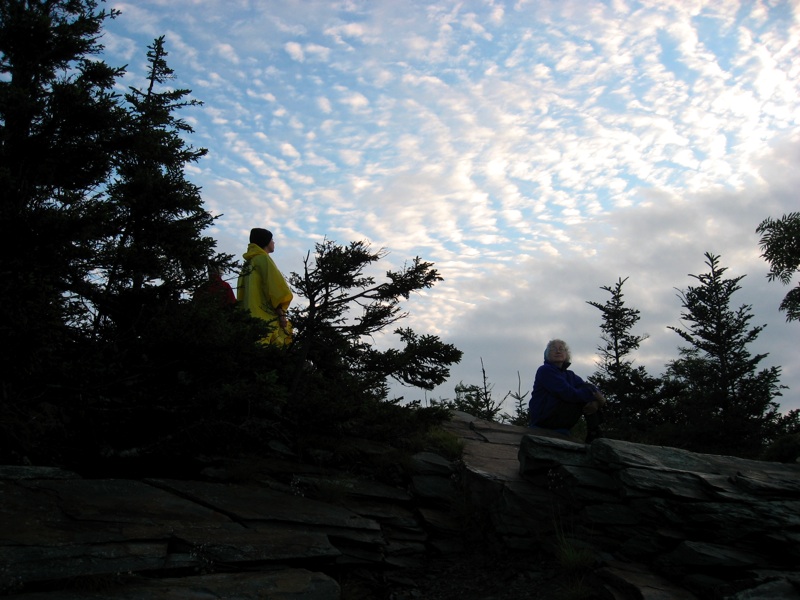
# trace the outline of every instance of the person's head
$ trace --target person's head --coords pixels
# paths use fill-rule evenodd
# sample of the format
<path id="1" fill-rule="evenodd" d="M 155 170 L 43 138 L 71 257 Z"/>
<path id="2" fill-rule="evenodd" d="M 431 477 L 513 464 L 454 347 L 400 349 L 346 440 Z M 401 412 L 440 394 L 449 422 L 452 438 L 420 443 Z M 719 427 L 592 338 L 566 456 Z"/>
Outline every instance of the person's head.
<path id="1" fill-rule="evenodd" d="M 560 363 L 571 362 L 571 355 L 569 347 L 563 340 L 557 339 L 553 339 L 548 342 L 544 354 L 544 360 L 551 362 L 556 362 Z"/>
<path id="2" fill-rule="evenodd" d="M 207 263 L 207 272 L 209 279 L 219 279 L 222 275 L 222 271 L 219 265 L 211 263 Z"/>
<path id="3" fill-rule="evenodd" d="M 249 241 L 266 250 L 271 251 L 271 249 L 268 249 L 271 243 L 273 243 L 273 234 L 268 230 L 261 228 L 253 228 L 250 232 L 250 236 Z"/>

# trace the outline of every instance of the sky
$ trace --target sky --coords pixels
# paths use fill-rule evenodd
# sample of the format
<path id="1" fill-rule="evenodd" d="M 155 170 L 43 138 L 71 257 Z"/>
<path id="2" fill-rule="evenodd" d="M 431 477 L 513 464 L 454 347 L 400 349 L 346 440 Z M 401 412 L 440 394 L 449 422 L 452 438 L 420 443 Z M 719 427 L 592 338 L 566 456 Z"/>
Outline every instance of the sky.
<path id="1" fill-rule="evenodd" d="M 730 308 L 751 305 L 752 325 L 767 325 L 749 351 L 768 354 L 759 367 L 782 367 L 780 410 L 800 409 L 799 322 L 787 322 L 778 305 L 792 287 L 769 281 L 756 228 L 767 216 L 776 219 L 800 207 L 800 3 L 796 0 L 465 0 L 461 1 L 383 0 L 110 0 L 105 6 L 122 12 L 105 26 L 103 60 L 128 69 L 119 86 L 145 87 L 147 45 L 163 34 L 175 87 L 186 88 L 204 105 L 177 113 L 195 129 L 188 141 L 209 154 L 186 169 L 188 180 L 201 187 L 206 209 L 219 217 L 207 234 L 217 239 L 217 250 L 241 257 L 251 227 L 266 227 L 276 236 L 275 262 L 284 274 L 303 271 L 303 260 L 324 238 L 343 244 L 362 240 L 389 253 L 374 272 L 378 278 L 418 257 L 433 263 L 444 281 L 402 303 L 408 317 L 398 325 L 439 337 L 464 352 L 447 382 L 431 391 L 395 386 L 392 391 L 408 400 L 453 399 L 455 384 L 483 384 L 483 368 L 495 402 L 512 392 L 528 396 L 547 341 L 559 337 L 571 345 L 574 371 L 585 378 L 597 370 L 601 312 L 587 301 L 604 303 L 620 278 L 626 307 L 641 311 L 632 334 L 648 336 L 632 358 L 658 377 L 685 343 L 670 327 L 686 328 L 679 293 L 699 283 L 692 276 L 709 272 L 705 252 L 719 256 L 727 279 L 743 276 Z M 400 345 L 391 331 L 373 340 L 380 349 Z"/>

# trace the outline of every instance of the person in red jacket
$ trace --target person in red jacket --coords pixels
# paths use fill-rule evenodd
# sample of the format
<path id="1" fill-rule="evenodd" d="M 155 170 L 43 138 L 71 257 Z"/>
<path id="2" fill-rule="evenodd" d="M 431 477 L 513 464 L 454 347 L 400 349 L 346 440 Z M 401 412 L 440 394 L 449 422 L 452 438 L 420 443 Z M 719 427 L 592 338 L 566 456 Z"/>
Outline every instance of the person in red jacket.
<path id="1" fill-rule="evenodd" d="M 600 410 L 607 402 L 597 387 L 583 380 L 569 369 L 571 358 L 569 347 L 563 340 L 555 339 L 548 342 L 544 355 L 544 364 L 538 368 L 529 405 L 529 427 L 551 429 L 569 435 L 570 431 L 583 415 L 587 424 L 587 444 L 603 435 L 600 430 L 601 415 Z"/>
<path id="2" fill-rule="evenodd" d="M 211 265 L 208 268 L 209 280 L 205 288 L 206 293 L 212 295 L 221 305 L 226 306 L 235 305 L 237 301 L 235 294 L 231 286 L 227 281 L 223 279 L 222 274 L 218 267 Z"/>
<path id="3" fill-rule="evenodd" d="M 235 305 L 237 301 L 231 285 L 223 278 L 222 273 L 217 265 L 209 264 L 207 268 L 208 276 L 208 280 L 200 286 L 194 296 L 195 300 L 209 301 L 221 307 L 226 307 Z"/>

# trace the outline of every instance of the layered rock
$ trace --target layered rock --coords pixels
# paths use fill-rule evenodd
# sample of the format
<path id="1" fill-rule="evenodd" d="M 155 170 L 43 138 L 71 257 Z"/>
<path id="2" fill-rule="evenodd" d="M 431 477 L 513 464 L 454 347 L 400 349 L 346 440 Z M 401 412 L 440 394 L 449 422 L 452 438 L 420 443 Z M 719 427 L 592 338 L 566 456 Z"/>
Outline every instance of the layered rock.
<path id="1" fill-rule="evenodd" d="M 566 543 L 590 550 L 595 557 L 594 574 L 602 577 L 598 596 L 618 599 L 765 598 L 800 598 L 800 465 L 780 465 L 597 439 L 591 446 L 554 434 L 481 421 L 459 412 L 445 427 L 464 442 L 463 458 L 453 463 L 433 453 L 418 453 L 405 464 L 402 484 L 386 485 L 275 457 L 247 464 L 207 468 L 202 479 L 85 479 L 59 469 L 0 467 L 0 594 L 22 599 L 122 598 L 126 599 L 218 597 L 327 600 L 340 599 L 342 574 L 357 573 L 402 581 L 404 572 L 435 556 L 462 551 L 465 529 L 478 530 L 509 550 L 550 548 L 554 554 Z M 381 452 L 379 445 L 363 442 L 362 452 Z M 414 581 L 404 582 L 413 593 Z"/>
<path id="2" fill-rule="evenodd" d="M 264 459 L 255 464 L 207 468 L 205 480 L 148 479 L 86 479 L 56 468 L 0 467 L 0 594 L 28 599 L 111 598 L 182 598 L 215 597 L 328 600 L 341 598 L 341 589 L 335 578 L 350 572 L 398 572 L 418 564 L 428 551 L 454 550 L 449 502 L 458 496 L 453 465 L 436 454 L 423 453 L 413 456 L 407 468 L 409 486 L 392 486 L 282 459 Z"/>
<path id="3" fill-rule="evenodd" d="M 522 548 L 546 543 L 556 551 L 559 545 L 573 544 L 594 549 L 607 583 L 619 593 L 630 593 L 631 597 L 698 598 L 800 598 L 800 466 L 698 454 L 677 449 L 600 439 L 589 445 L 557 435 L 472 420 L 464 457 L 468 491 L 474 503 L 484 507 L 493 529 L 509 547 Z M 487 459 L 495 456 L 502 468 L 488 472 Z M 497 447 L 483 453 L 481 441 Z M 515 474 L 513 457 L 518 458 Z"/>

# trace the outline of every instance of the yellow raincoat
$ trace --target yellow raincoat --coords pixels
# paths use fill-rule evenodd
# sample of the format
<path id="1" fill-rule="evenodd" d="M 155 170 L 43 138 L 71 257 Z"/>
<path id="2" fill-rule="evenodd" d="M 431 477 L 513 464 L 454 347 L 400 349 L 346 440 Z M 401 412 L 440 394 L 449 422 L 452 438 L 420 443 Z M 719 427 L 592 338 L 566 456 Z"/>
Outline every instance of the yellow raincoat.
<path id="1" fill-rule="evenodd" d="M 246 263 L 238 279 L 237 290 L 237 299 L 241 306 L 249 310 L 252 316 L 263 319 L 270 324 L 271 331 L 261 342 L 276 344 L 289 344 L 292 340 L 292 324 L 288 321 L 285 329 L 280 327 L 277 309 L 287 310 L 293 298 L 293 294 L 283 276 L 268 253 L 255 243 L 250 243 L 247 250 L 243 255 Z"/>

